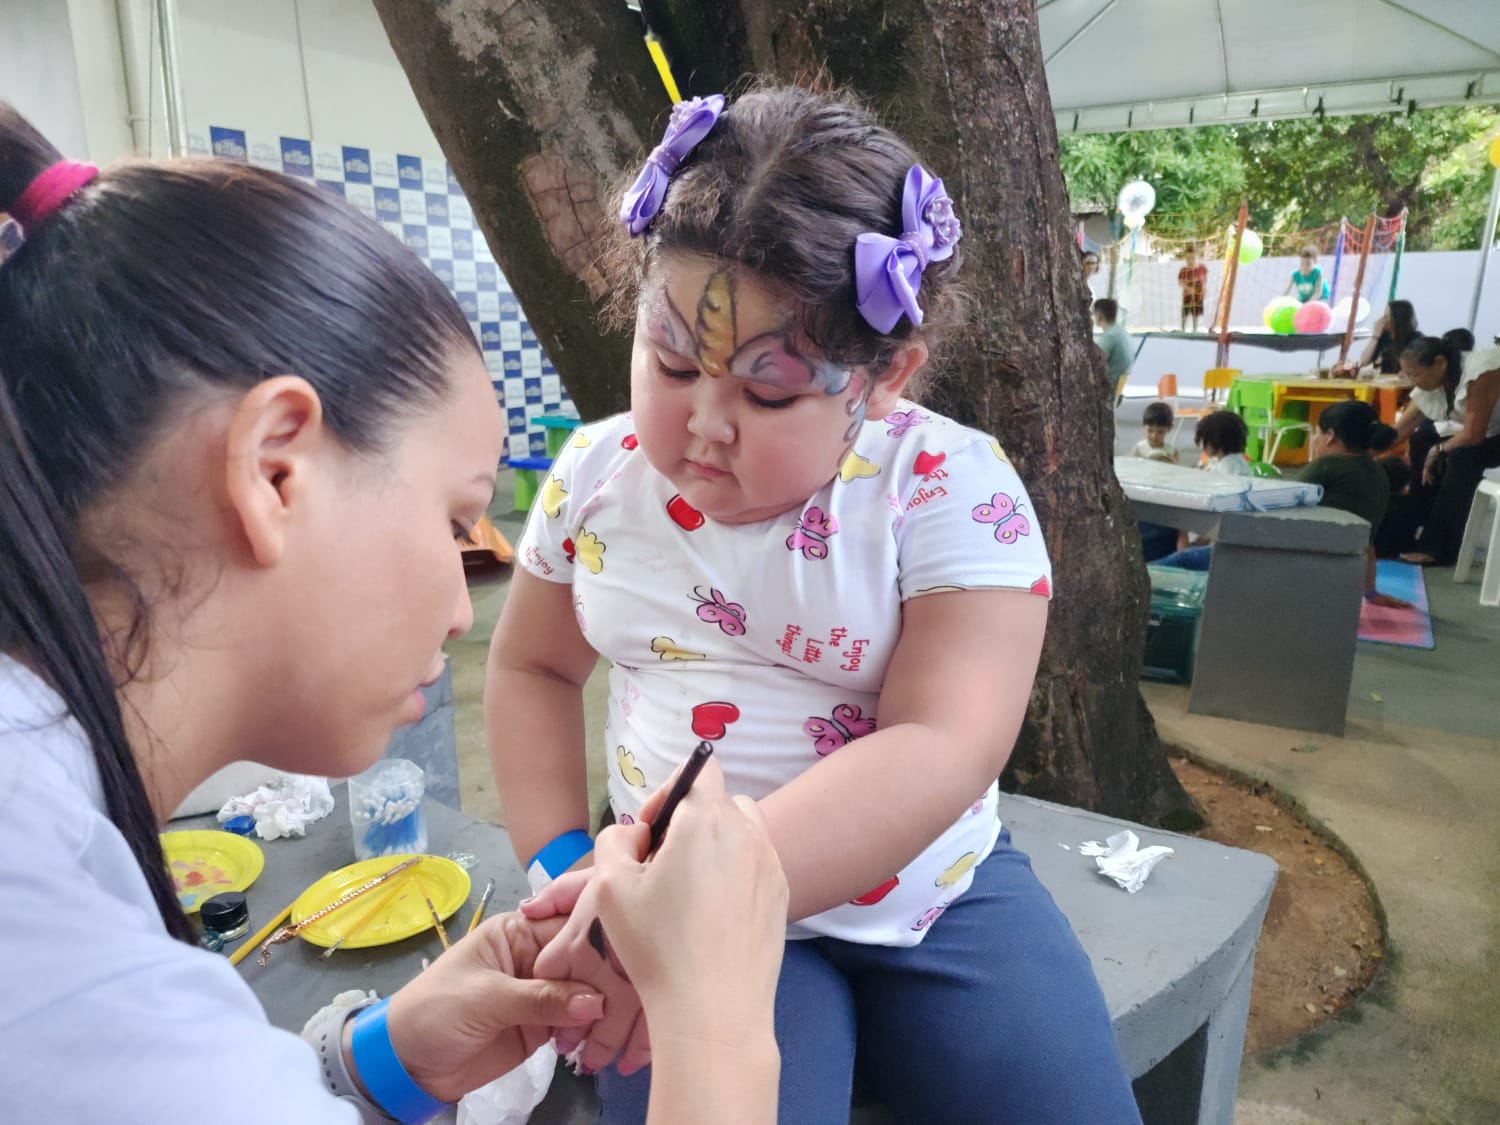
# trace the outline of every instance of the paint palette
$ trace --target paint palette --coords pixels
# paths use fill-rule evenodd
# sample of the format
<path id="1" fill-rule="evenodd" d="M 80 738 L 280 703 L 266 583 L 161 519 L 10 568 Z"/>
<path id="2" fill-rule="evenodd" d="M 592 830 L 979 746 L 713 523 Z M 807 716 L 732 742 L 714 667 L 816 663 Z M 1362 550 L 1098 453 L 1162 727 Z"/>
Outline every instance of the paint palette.
<path id="1" fill-rule="evenodd" d="M 260 847 L 252 841 L 229 832 L 213 830 L 187 830 L 162 833 L 159 839 L 182 906 L 187 913 L 196 913 L 206 899 L 225 892 L 242 891 L 251 886 L 264 867 L 264 856 Z"/>
<path id="2" fill-rule="evenodd" d="M 460 908 L 470 895 L 470 876 L 460 865 L 442 856 L 424 855 L 418 864 L 298 932 L 298 936 L 315 945 L 327 947 L 349 934 L 340 949 L 357 949 L 393 943 L 432 929 L 433 924 L 422 894 L 429 893 L 439 917 L 446 920 Z M 324 875 L 298 897 L 292 906 L 291 923 L 297 923 L 411 857 L 400 855 L 378 857 L 360 861 Z M 384 904 L 381 896 L 392 896 Z"/>

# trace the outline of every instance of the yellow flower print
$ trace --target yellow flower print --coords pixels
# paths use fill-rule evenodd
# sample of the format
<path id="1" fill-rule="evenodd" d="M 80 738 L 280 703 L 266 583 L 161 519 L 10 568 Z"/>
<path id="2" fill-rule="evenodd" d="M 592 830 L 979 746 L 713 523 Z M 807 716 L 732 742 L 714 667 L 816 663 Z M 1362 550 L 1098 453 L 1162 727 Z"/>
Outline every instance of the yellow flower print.
<path id="1" fill-rule="evenodd" d="M 658 636 L 652 639 L 650 647 L 652 651 L 658 654 L 663 661 L 685 660 L 689 661 L 706 659 L 706 654 L 689 650 L 679 647 L 672 638 L 664 636 Z"/>
<path id="2" fill-rule="evenodd" d="M 561 479 L 555 476 L 549 476 L 541 491 L 540 502 L 547 517 L 552 518 L 558 518 L 561 504 L 568 494 Z"/>
<path id="3" fill-rule="evenodd" d="M 842 482 L 849 483 L 856 479 L 874 477 L 881 472 L 880 466 L 860 456 L 857 452 L 851 451 L 842 464 L 839 475 Z"/>
<path id="4" fill-rule="evenodd" d="M 974 852 L 967 852 L 935 879 L 935 885 L 941 888 L 952 888 L 973 868 L 978 860 L 978 855 Z"/>
<path id="5" fill-rule="evenodd" d="M 625 782 L 632 787 L 643 788 L 647 785 L 643 771 L 635 764 L 633 753 L 627 750 L 622 746 L 617 746 L 615 753 L 616 763 Z"/>
<path id="6" fill-rule="evenodd" d="M 575 542 L 576 561 L 596 575 L 601 573 L 606 546 L 594 533 L 582 530 Z"/>

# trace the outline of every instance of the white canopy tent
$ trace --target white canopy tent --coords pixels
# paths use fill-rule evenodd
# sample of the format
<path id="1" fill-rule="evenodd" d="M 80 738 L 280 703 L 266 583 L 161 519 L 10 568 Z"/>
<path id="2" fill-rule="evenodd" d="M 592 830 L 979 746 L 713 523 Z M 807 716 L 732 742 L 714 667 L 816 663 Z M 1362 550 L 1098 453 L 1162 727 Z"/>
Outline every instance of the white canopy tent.
<path id="1" fill-rule="evenodd" d="M 1500 102 L 1500 0 L 1038 0 L 1040 33 L 1059 134 L 1230 123 L 1327 114 L 1367 113 L 1477 101 Z"/>

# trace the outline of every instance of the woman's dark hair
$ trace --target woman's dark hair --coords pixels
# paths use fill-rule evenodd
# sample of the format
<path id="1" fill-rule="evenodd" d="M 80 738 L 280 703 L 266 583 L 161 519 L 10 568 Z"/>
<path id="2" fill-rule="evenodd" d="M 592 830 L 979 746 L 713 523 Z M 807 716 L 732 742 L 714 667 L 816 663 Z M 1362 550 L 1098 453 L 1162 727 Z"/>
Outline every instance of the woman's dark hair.
<path id="1" fill-rule="evenodd" d="M 1172 409 L 1166 402 L 1153 402 L 1145 407 L 1142 419 L 1142 426 L 1171 426 L 1175 418 Z"/>
<path id="2" fill-rule="evenodd" d="M 377 454 L 391 446 L 400 419 L 442 399 L 454 350 L 475 344 L 464 315 L 434 275 L 377 224 L 308 185 L 273 172 L 215 159 L 132 164 L 107 171 L 26 232 L 26 241 L 0 268 L 0 555 L 7 561 L 0 583 L 0 651 L 24 662 L 58 693 L 93 750 L 108 814 L 138 860 L 169 932 L 194 940 L 162 858 L 156 819 L 122 720 L 117 688 L 145 658 L 146 609 L 129 575 L 83 534 L 84 517 L 141 462 L 179 407 L 215 391 L 244 391 L 267 377 L 294 372 L 315 387 L 331 429 L 349 449 Z M 36 176 L 60 158 L 58 152 L 12 108 L 0 101 L 0 211 L 8 211 Z M 85 587 L 90 582 L 118 582 L 136 602 L 137 614 L 127 639 L 107 657 Z"/>
<path id="3" fill-rule="evenodd" d="M 1473 334 L 1469 329 L 1462 327 L 1457 327 L 1443 333 L 1441 339 L 1451 344 L 1460 352 L 1468 352 L 1473 350 L 1476 342 Z"/>
<path id="4" fill-rule="evenodd" d="M 1350 452 L 1355 454 L 1384 452 L 1394 444 L 1397 436 L 1395 429 L 1381 421 L 1377 411 L 1370 404 L 1356 400 L 1346 400 L 1334 404 L 1321 411 L 1317 423 L 1320 431 L 1333 434 Z"/>
<path id="5" fill-rule="evenodd" d="M 1112 324 L 1116 323 L 1118 316 L 1118 302 L 1111 298 L 1099 298 L 1093 302 L 1093 311 L 1099 314 L 1107 323 Z"/>
<path id="6" fill-rule="evenodd" d="M 962 319 L 965 304 L 955 281 L 964 256 L 961 242 L 947 260 L 930 262 L 923 273 L 918 298 L 925 317 L 919 330 L 904 316 L 888 335 L 875 331 L 856 310 L 854 240 L 863 233 L 902 234 L 901 201 L 906 173 L 917 163 L 942 176 L 846 92 L 820 92 L 795 86 L 762 86 L 731 100 L 707 137 L 683 161 L 671 178 L 661 209 L 643 237 L 631 240 L 621 224 L 613 223 L 603 262 L 613 291 L 605 311 L 612 326 L 625 328 L 634 323 L 639 282 L 651 257 L 668 252 L 695 254 L 746 266 L 788 301 L 795 330 L 825 357 L 848 365 L 867 364 L 879 372 L 903 344 L 919 336 L 932 343 Z"/>
<path id="7" fill-rule="evenodd" d="M 1451 411 L 1457 390 L 1463 373 L 1463 353 L 1446 335 L 1442 337 L 1416 336 L 1400 354 L 1402 358 L 1424 368 L 1434 365 L 1440 357 L 1445 361 L 1445 376 L 1444 391 Z"/>
<path id="8" fill-rule="evenodd" d="M 1398 299 L 1389 302 L 1387 310 L 1389 327 L 1392 343 L 1392 355 L 1399 358 L 1414 338 L 1421 334 L 1414 307 L 1410 301 Z"/>
<path id="9" fill-rule="evenodd" d="M 1205 448 L 1211 448 L 1221 456 L 1245 452 L 1247 444 L 1248 432 L 1246 424 L 1239 415 L 1230 411 L 1220 410 L 1207 415 L 1200 420 L 1195 429 L 1195 444 Z"/>

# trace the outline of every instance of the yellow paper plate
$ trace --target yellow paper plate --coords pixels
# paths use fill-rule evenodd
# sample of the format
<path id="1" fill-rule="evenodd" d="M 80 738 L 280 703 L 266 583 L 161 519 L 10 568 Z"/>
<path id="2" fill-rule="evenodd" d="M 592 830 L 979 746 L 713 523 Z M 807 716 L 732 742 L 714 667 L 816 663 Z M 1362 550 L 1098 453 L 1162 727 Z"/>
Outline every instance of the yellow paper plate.
<path id="1" fill-rule="evenodd" d="M 204 900 L 227 891 L 242 891 L 251 886 L 264 867 L 264 854 L 256 843 L 242 836 L 219 830 L 184 830 L 164 833 L 160 835 L 161 844 L 183 908 L 188 913 L 196 913 Z"/>
<path id="2" fill-rule="evenodd" d="M 392 943 L 432 929 L 433 923 L 414 875 L 419 878 L 440 917 L 447 920 L 468 899 L 471 878 L 463 868 L 447 858 L 427 855 L 417 864 L 300 931 L 299 936 L 313 944 L 328 947 L 358 926 L 339 949 L 356 949 Z M 375 858 L 355 863 L 325 875 L 299 896 L 292 905 L 291 922 L 297 923 L 374 878 L 411 857 L 398 855 Z M 380 907 L 374 915 L 364 920 L 399 884 L 394 898 Z"/>

